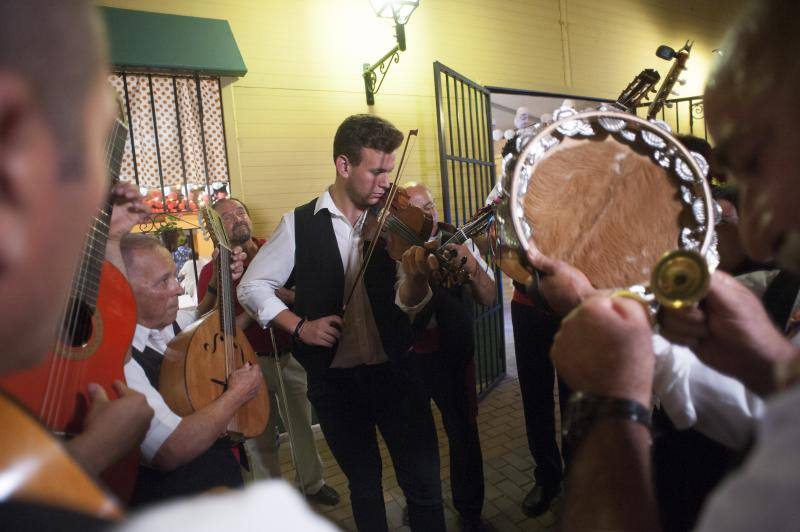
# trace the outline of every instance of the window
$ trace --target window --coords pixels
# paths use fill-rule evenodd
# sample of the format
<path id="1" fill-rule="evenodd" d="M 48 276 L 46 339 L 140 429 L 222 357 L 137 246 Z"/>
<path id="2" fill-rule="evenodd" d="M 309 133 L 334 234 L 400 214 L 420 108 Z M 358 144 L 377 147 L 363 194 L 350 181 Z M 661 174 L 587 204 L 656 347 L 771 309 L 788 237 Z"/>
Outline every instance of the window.
<path id="1" fill-rule="evenodd" d="M 120 179 L 136 183 L 155 213 L 195 212 L 212 198 L 228 194 L 229 176 L 221 96 L 220 78 L 195 75 L 176 75 L 120 71 L 110 75 L 110 81 L 122 100 L 130 130 L 123 157 Z"/>

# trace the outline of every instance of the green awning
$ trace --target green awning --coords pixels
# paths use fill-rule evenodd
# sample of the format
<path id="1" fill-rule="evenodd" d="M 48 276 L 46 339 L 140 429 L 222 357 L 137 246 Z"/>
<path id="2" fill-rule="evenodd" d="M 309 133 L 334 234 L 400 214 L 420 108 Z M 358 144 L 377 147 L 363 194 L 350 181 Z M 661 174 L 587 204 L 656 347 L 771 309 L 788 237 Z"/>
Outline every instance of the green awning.
<path id="1" fill-rule="evenodd" d="M 161 69 L 195 72 L 218 76 L 240 77 L 246 74 L 247 70 L 227 20 L 212 19 L 147 12 L 106 7 L 99 7 L 100 11 L 106 22 L 111 51 L 111 64 L 118 68 Z"/>

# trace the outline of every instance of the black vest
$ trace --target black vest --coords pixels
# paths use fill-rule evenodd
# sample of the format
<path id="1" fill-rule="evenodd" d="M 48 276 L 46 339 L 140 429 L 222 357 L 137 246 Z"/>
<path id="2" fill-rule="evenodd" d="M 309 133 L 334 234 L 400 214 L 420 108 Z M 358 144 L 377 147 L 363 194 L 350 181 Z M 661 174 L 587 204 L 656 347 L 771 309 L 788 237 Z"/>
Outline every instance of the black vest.
<path id="1" fill-rule="evenodd" d="M 782 270 L 776 276 L 767 287 L 762 297 L 762 301 L 770 317 L 778 328 L 783 332 L 791 315 L 791 311 L 800 288 L 800 275 Z"/>
<path id="2" fill-rule="evenodd" d="M 335 314 L 341 315 L 344 293 L 344 273 L 340 254 L 329 211 L 325 208 L 314 214 L 316 199 L 294 210 L 295 224 L 295 300 L 294 313 L 311 320 Z M 391 362 L 407 357 L 412 341 L 412 333 L 410 321 L 405 313 L 395 305 L 395 285 L 397 263 L 382 249 L 376 248 L 364 275 L 364 283 L 384 350 Z M 307 372 L 310 392 L 320 383 L 331 363 L 337 346 L 331 348 L 317 347 L 295 342 L 293 354 Z"/>
<path id="3" fill-rule="evenodd" d="M 421 333 L 427 326 L 433 316 L 435 316 L 439 334 L 440 352 L 454 362 L 466 362 L 474 353 L 473 320 L 472 310 L 474 306 L 468 292 L 462 285 L 451 288 L 446 288 L 439 286 L 432 287 L 433 295 L 431 300 L 415 318 L 413 326 L 416 333 Z"/>
<path id="4" fill-rule="evenodd" d="M 235 488 L 243 485 L 240 466 L 228 445 L 216 444 L 193 460 L 171 471 L 161 471 L 140 464 L 137 481 L 131 503 L 132 507 L 157 502 L 176 497 L 199 494 L 220 486 Z M 132 347 L 133 358 L 142 366 L 152 386 L 158 390 L 158 379 L 163 356 L 147 346 L 142 352 Z"/>

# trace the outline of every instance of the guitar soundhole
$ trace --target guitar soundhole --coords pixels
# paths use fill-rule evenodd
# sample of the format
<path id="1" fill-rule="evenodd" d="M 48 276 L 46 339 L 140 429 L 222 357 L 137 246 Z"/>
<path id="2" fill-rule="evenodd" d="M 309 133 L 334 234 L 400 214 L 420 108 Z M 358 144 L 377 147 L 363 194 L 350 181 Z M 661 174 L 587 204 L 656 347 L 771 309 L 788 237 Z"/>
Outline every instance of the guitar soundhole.
<path id="1" fill-rule="evenodd" d="M 81 347 L 86 345 L 92 336 L 93 328 L 93 311 L 87 304 L 82 301 L 77 302 L 71 298 L 68 310 L 67 318 L 63 323 L 63 328 L 61 334 L 61 339 L 63 344 L 73 347 Z"/>

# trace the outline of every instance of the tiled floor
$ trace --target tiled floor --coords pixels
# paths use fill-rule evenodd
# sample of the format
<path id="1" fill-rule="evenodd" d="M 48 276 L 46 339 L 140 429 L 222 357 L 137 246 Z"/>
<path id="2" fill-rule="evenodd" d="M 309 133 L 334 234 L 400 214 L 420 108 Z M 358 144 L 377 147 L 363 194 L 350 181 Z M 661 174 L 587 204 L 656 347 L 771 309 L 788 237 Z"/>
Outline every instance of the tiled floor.
<path id="1" fill-rule="evenodd" d="M 554 509 L 537 518 L 527 518 L 520 509 L 520 503 L 532 484 L 532 463 L 525 431 L 522 407 L 513 353 L 513 340 L 510 317 L 506 308 L 506 326 L 508 375 L 480 404 L 479 423 L 484 462 L 486 496 L 483 513 L 490 530 L 503 531 L 540 531 L 553 529 L 561 500 L 554 502 Z M 333 458 L 321 433 L 317 432 L 319 450 L 325 465 L 325 480 L 340 492 L 343 500 L 335 507 L 317 507 L 319 511 L 345 530 L 355 530 L 345 477 Z M 384 464 L 383 475 L 384 496 L 390 530 L 409 531 L 402 523 L 403 494 L 398 485 L 387 449 L 381 440 L 381 450 Z M 449 448 L 438 411 L 434 406 L 434 415 L 439 436 L 440 455 L 442 460 L 441 476 L 448 530 L 459 531 L 457 514 L 452 505 L 450 489 Z M 295 474 L 288 442 L 281 446 L 281 462 L 284 478 L 293 479 Z"/>

